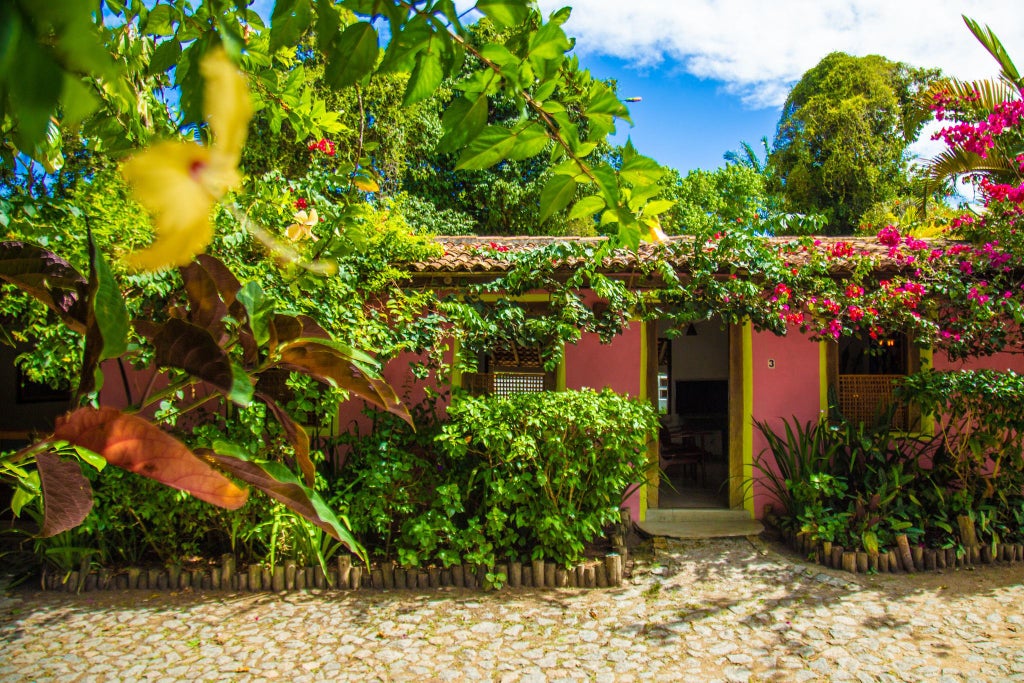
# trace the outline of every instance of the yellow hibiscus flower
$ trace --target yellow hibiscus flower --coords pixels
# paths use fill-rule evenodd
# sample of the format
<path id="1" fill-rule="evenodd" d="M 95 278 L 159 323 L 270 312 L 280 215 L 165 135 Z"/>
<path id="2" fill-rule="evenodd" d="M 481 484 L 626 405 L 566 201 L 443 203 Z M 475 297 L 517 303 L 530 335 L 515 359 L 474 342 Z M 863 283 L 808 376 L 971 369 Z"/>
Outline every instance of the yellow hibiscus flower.
<path id="1" fill-rule="evenodd" d="M 169 141 L 153 145 L 125 161 L 121 167 L 122 174 L 131 187 L 135 198 L 152 214 L 157 239 L 147 248 L 127 255 L 124 260 L 134 269 L 152 271 L 186 264 L 206 247 L 214 235 L 209 215 L 215 203 L 241 181 L 238 165 L 247 134 L 252 107 L 245 79 L 230 61 L 223 49 L 218 48 L 206 55 L 200 65 L 204 81 L 204 103 L 213 143 L 207 148 L 193 142 Z"/>
<path id="2" fill-rule="evenodd" d="M 315 208 L 308 211 L 304 210 L 299 210 L 292 216 L 295 222 L 287 227 L 284 234 L 293 241 L 309 239 L 315 242 L 319 239 L 313 234 L 311 229 L 319 223 L 319 217 Z"/>

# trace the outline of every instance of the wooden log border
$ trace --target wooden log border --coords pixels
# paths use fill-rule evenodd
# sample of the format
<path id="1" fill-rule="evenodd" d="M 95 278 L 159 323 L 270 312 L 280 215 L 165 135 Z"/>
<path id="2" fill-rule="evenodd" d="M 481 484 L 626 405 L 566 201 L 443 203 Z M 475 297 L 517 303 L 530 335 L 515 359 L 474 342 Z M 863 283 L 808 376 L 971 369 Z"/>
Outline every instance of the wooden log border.
<path id="1" fill-rule="evenodd" d="M 456 565 L 449 567 L 404 568 L 391 561 L 375 563 L 368 568 L 350 555 L 342 555 L 324 572 L 321 567 L 298 567 L 290 561 L 271 568 L 262 565 L 238 566 L 233 555 L 223 555 L 218 564 L 187 570 L 177 566 L 158 568 L 96 569 L 87 574 L 77 571 L 65 573 L 44 570 L 41 583 L 43 589 L 75 593 L 114 590 L 142 589 L 153 591 L 212 591 L 284 593 L 303 590 L 330 591 L 347 591 L 363 589 L 432 591 L 453 588 L 488 590 L 583 588 L 614 588 L 622 586 L 626 576 L 624 557 L 616 552 L 567 569 L 550 562 L 536 560 L 530 563 L 511 561 L 490 567 L 475 565 Z M 496 587 L 484 579 L 488 574 L 506 577 Z"/>
<path id="2" fill-rule="evenodd" d="M 806 535 L 789 533 L 783 536 L 786 543 L 792 550 L 816 564 L 851 573 L 908 573 L 922 571 L 940 571 L 948 569 L 988 565 L 1007 565 L 1024 562 L 1024 544 L 979 544 L 958 549 L 929 549 L 919 546 L 910 547 L 904 536 L 897 539 L 899 543 L 891 548 L 882 548 L 876 553 L 844 551 L 842 547 L 826 542 L 810 542 Z"/>

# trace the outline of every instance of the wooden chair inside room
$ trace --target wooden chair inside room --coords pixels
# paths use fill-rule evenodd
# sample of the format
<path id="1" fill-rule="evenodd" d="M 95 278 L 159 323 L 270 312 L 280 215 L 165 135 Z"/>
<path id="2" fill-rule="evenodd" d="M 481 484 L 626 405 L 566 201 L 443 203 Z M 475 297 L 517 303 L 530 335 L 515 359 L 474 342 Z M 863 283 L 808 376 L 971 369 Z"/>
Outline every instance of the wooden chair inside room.
<path id="1" fill-rule="evenodd" d="M 684 476 L 690 477 L 701 485 L 706 485 L 706 462 L 709 454 L 703 447 L 697 434 L 678 427 L 669 427 L 663 426 L 659 432 L 659 452 L 661 469 L 667 473 L 670 468 L 681 470 Z"/>

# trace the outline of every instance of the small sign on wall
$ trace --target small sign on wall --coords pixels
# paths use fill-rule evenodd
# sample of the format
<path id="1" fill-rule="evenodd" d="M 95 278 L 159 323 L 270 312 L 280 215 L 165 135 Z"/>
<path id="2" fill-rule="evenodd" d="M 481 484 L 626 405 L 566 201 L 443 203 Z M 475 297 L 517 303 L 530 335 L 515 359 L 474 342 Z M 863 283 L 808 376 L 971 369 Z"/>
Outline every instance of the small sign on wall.
<path id="1" fill-rule="evenodd" d="M 775 360 L 773 359 L 768 359 L 768 368 L 773 370 L 776 366 Z"/>

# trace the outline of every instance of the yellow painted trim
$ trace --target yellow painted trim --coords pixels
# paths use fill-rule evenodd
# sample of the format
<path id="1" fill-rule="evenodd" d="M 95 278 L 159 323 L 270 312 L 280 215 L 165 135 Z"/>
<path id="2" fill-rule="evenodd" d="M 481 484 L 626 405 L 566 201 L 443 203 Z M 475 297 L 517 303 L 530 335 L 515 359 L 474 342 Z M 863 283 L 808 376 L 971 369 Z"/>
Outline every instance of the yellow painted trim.
<path id="1" fill-rule="evenodd" d="M 566 350 L 564 342 L 562 348 L 562 356 L 556 371 L 556 391 L 566 391 Z"/>
<path id="2" fill-rule="evenodd" d="M 658 486 L 658 479 L 657 442 L 647 448 L 648 465 L 654 465 L 648 468 L 646 478 L 640 486 L 640 521 L 645 521 L 647 517 L 647 510 L 652 506 L 657 508 Z M 647 349 L 647 329 L 650 324 L 645 321 L 640 321 L 640 400 L 647 400 L 647 365 L 650 359 Z"/>
<path id="3" fill-rule="evenodd" d="M 742 434 L 743 446 L 742 455 L 743 459 L 742 464 L 744 481 L 752 481 L 753 473 L 753 325 L 749 320 L 744 323 L 742 330 L 743 402 L 743 429 Z M 755 514 L 752 487 L 745 487 L 743 505 L 753 517 Z"/>
<path id="4" fill-rule="evenodd" d="M 544 293 L 525 294 L 511 297 L 505 295 L 493 293 L 480 294 L 480 300 L 489 302 L 501 299 L 506 299 L 510 301 L 523 302 L 535 302 L 550 301 L 550 293 Z"/>
<path id="5" fill-rule="evenodd" d="M 823 415 L 828 413 L 828 342 L 823 341 L 818 343 L 819 353 L 819 381 L 820 411 Z"/>
<path id="6" fill-rule="evenodd" d="M 639 498 L 639 521 L 643 522 L 647 520 L 648 503 L 647 498 L 648 488 L 648 484 L 645 482 L 641 484 L 638 492 Z"/>

